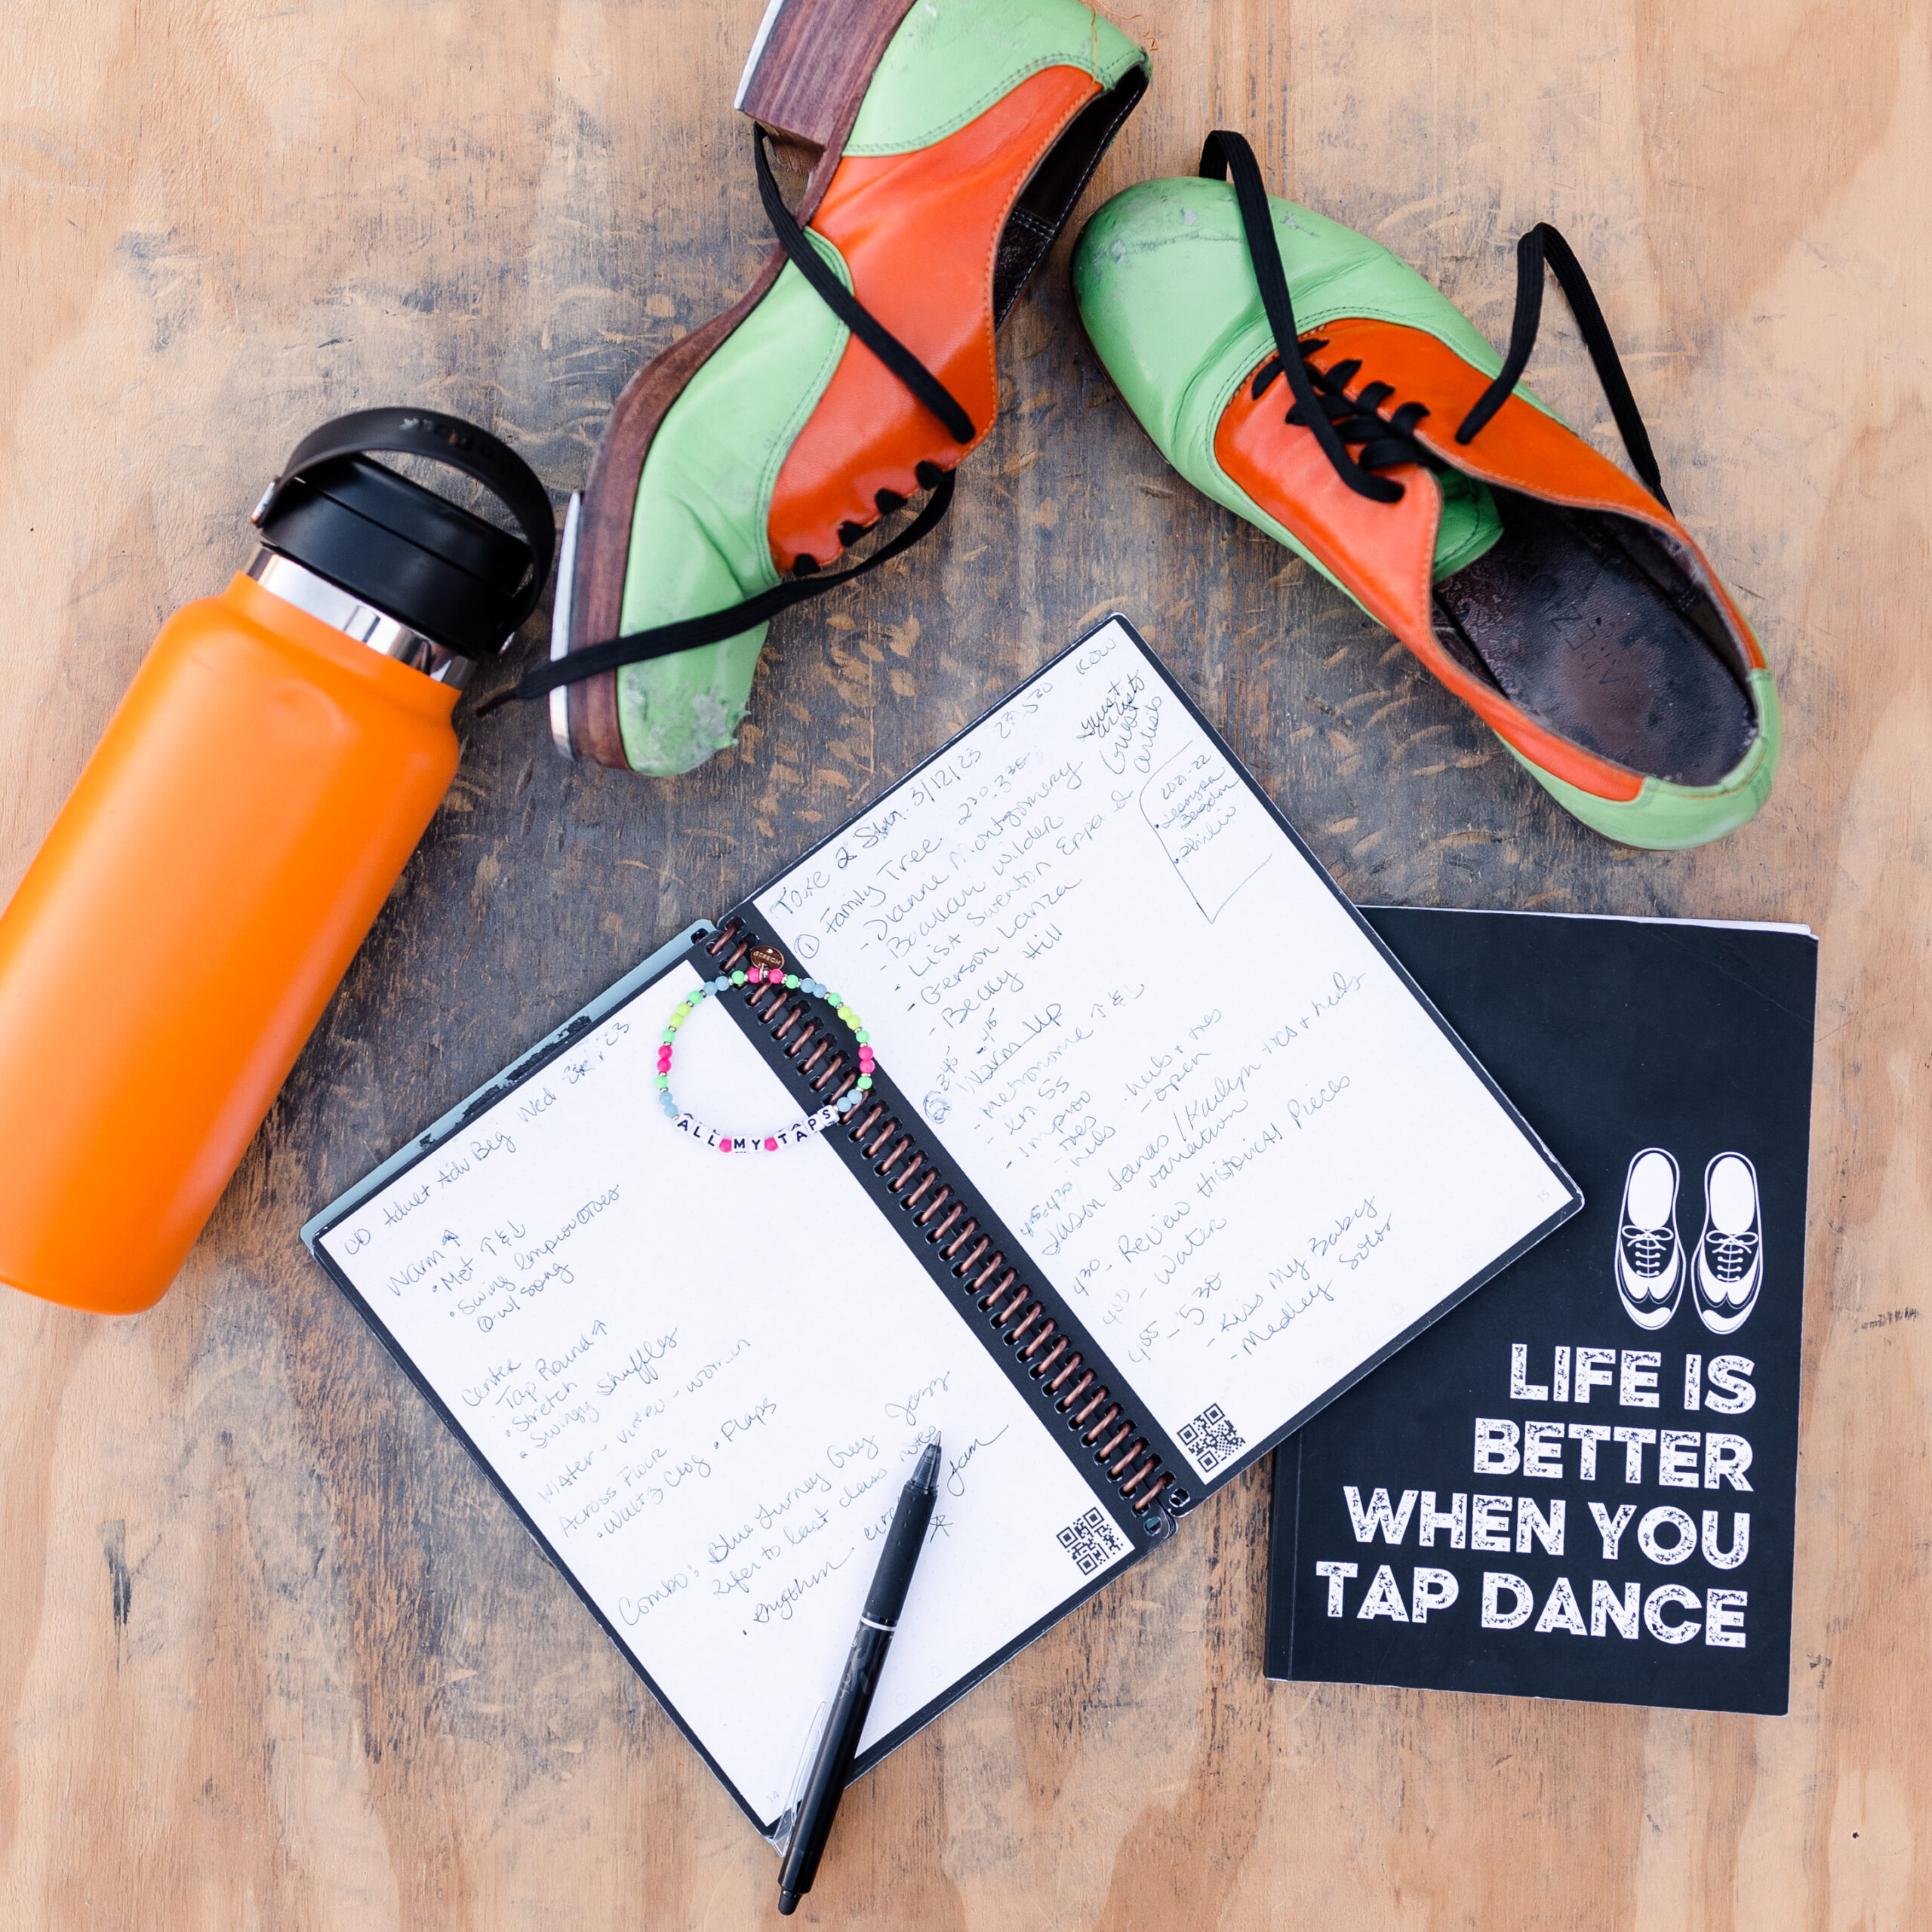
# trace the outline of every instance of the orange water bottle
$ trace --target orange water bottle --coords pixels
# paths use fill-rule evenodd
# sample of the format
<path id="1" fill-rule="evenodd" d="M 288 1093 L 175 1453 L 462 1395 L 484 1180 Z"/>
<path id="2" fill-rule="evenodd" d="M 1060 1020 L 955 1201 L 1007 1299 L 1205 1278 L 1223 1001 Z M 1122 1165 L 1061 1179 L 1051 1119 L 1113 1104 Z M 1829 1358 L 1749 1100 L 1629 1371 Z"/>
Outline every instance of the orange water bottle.
<path id="1" fill-rule="evenodd" d="M 171 1282 L 453 777 L 459 752 L 450 715 L 471 666 L 501 650 L 534 607 L 547 577 L 555 536 L 549 499 L 528 466 L 495 438 L 462 421 L 423 411 L 371 410 L 328 425 L 302 442 L 254 513 L 263 548 L 220 595 L 186 605 L 165 625 L 0 921 L 0 1281 L 62 1303 L 115 1314 L 149 1306 Z M 500 499 L 522 531 L 518 538 L 368 457 L 371 451 L 424 456 L 468 475 Z"/>

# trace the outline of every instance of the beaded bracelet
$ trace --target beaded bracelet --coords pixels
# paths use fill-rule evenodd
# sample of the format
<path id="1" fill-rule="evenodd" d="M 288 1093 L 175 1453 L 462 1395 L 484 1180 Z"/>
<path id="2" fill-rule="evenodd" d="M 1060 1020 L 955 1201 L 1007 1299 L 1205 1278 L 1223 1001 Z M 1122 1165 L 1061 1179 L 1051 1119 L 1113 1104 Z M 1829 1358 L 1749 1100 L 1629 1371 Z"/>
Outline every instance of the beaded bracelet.
<path id="1" fill-rule="evenodd" d="M 857 1015 L 835 993 L 814 979 L 786 972 L 784 956 L 774 948 L 761 947 L 752 952 L 750 966 L 700 983 L 669 1015 L 658 1050 L 656 1084 L 660 1108 L 678 1129 L 722 1152 L 775 1150 L 804 1142 L 854 1109 L 873 1084 L 874 1059 L 869 1036 Z M 768 985 L 804 993 L 829 1005 L 852 1033 L 857 1048 L 860 1076 L 854 1087 L 838 1100 L 786 1128 L 761 1135 L 721 1134 L 677 1103 L 670 1091 L 669 1075 L 677 1032 L 708 997 L 740 987 Z"/>

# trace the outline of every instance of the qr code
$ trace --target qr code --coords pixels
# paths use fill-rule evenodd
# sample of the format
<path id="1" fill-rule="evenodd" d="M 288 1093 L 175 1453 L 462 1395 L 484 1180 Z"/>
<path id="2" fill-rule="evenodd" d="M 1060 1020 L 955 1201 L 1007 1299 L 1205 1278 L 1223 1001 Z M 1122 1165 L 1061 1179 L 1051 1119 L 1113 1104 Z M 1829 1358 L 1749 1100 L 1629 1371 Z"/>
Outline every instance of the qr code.
<path id="1" fill-rule="evenodd" d="M 1246 1446 L 1244 1440 L 1219 1404 L 1213 1404 L 1180 1429 L 1177 1438 L 1182 1447 L 1192 1454 L 1204 1473 L 1211 1472 Z"/>
<path id="2" fill-rule="evenodd" d="M 1057 1533 L 1057 1540 L 1074 1560 L 1082 1576 L 1091 1574 L 1126 1549 L 1125 1541 L 1107 1514 L 1097 1505 Z"/>

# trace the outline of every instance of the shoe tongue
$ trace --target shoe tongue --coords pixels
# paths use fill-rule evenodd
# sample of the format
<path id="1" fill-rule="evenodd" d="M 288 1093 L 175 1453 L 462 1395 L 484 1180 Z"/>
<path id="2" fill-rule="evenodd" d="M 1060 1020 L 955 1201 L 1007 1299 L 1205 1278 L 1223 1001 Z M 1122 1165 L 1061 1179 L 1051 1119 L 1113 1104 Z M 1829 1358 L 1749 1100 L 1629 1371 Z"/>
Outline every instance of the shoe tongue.
<path id="1" fill-rule="evenodd" d="M 1491 421 L 1466 446 L 1456 442 L 1456 430 L 1491 379 L 1426 330 L 1375 319 L 1354 318 L 1324 325 L 1321 333 L 1329 343 L 1322 360 L 1360 358 L 1364 379 L 1388 382 L 1394 389 L 1390 407 L 1411 401 L 1423 401 L 1431 412 L 1417 428 L 1417 436 L 1457 467 L 1491 484 L 1549 500 L 1624 512 L 1672 531 L 1675 525 L 1646 490 L 1565 425 L 1519 392 L 1507 398 Z"/>

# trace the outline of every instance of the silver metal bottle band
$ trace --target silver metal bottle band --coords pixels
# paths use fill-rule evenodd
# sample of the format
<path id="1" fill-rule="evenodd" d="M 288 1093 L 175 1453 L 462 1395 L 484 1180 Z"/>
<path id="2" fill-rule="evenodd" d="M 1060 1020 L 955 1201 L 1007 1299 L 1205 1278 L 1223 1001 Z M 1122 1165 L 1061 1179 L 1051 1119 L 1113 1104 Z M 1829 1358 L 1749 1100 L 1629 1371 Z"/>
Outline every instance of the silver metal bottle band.
<path id="1" fill-rule="evenodd" d="M 280 553 L 263 547 L 247 567 L 246 574 L 262 588 L 352 639 L 440 683 L 461 689 L 474 668 L 474 660 L 434 641 Z"/>

